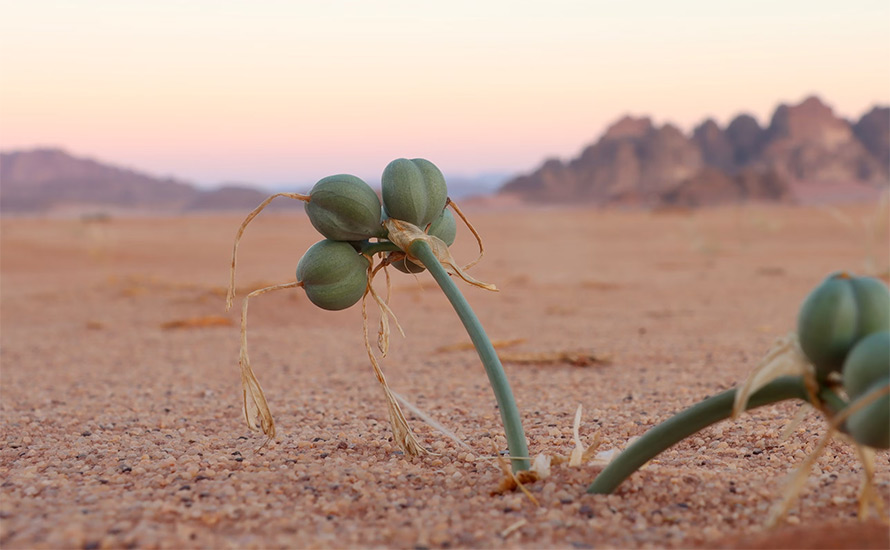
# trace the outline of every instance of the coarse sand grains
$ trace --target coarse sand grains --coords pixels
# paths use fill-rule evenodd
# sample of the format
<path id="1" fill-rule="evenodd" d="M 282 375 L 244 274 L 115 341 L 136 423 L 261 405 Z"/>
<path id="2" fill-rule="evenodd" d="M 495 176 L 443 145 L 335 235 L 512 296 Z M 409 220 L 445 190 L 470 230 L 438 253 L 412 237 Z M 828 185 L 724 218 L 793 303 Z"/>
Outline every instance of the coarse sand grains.
<path id="1" fill-rule="evenodd" d="M 2 304 L 0 413 L 0 545 L 4 548 L 582 548 L 709 547 L 888 548 L 887 525 L 856 520 L 861 468 L 853 448 L 839 439 L 830 443 L 782 526 L 769 532 L 762 527 L 788 476 L 826 432 L 824 419 L 811 412 L 786 440 L 780 434 L 801 406 L 790 402 L 766 407 L 705 430 L 665 452 L 608 496 L 584 494 L 602 465 L 556 466 L 551 477 L 528 486 L 539 507 L 520 492 L 492 495 L 503 477 L 491 449 L 507 449 L 492 392 L 458 319 L 428 275 L 393 274 L 393 308 L 408 336 L 394 338 L 382 367 L 392 388 L 465 441 L 468 450 L 442 435 L 405 410 L 415 432 L 434 455 L 407 459 L 393 446 L 382 395 L 362 347 L 361 316 L 357 308 L 334 313 L 315 309 L 299 290 L 269 294 L 250 301 L 250 357 L 277 423 L 279 438 L 267 444 L 244 424 L 238 370 L 238 309 L 223 313 L 232 238 L 242 216 L 221 214 L 194 217 L 79 219 L 5 218 L 0 223 Z M 486 241 L 486 258 L 471 272 L 502 289 L 498 294 L 462 287 L 492 339 L 512 342 L 510 353 L 559 355 L 583 349 L 609 360 L 580 366 L 558 362 L 505 364 L 525 425 L 531 453 L 571 453 L 573 413 L 582 404 L 581 438 L 589 442 L 598 431 L 604 451 L 618 449 L 677 411 L 740 382 L 776 338 L 792 330 L 799 302 L 827 273 L 839 269 L 861 270 L 866 258 L 860 233 L 842 225 L 818 207 L 748 206 L 665 213 L 559 209 L 467 210 Z M 254 288 L 292 280 L 298 259 L 315 238 L 304 216 L 269 212 L 252 223 L 240 245 L 238 299 Z M 890 508 L 890 460 L 886 451 L 877 454 L 877 491 Z M 458 260 L 475 258 L 473 238 L 462 229 L 452 250 Z M 863 219 L 872 205 L 840 206 L 849 219 Z M 886 234 L 870 264 L 887 270 Z"/>

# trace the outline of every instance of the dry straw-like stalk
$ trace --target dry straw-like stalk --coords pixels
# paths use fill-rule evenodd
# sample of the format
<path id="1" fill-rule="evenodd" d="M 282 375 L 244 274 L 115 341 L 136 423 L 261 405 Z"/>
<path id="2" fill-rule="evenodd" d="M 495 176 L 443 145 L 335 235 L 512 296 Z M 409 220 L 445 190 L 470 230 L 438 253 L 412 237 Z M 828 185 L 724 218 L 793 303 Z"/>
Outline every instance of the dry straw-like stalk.
<path id="1" fill-rule="evenodd" d="M 484 247 L 482 239 L 480 235 L 472 224 L 453 200 L 449 197 L 447 200 L 446 206 L 450 206 L 454 212 L 458 215 L 476 239 L 479 249 L 479 253 L 478 257 L 463 267 L 465 271 L 481 261 L 484 255 Z"/>
<path id="2" fill-rule="evenodd" d="M 746 409 L 750 397 L 760 389 L 779 377 L 787 375 L 797 375 L 806 376 L 812 369 L 800 348 L 796 333 L 791 333 L 783 337 L 778 338 L 768 352 L 754 368 L 736 393 L 732 414 L 732 419 L 738 419 Z"/>
<path id="3" fill-rule="evenodd" d="M 241 321 L 241 340 L 239 360 L 243 397 L 243 405 L 245 417 L 248 426 L 251 430 L 255 430 L 259 427 L 264 434 L 270 439 L 275 439 L 275 424 L 263 391 L 251 367 L 247 347 L 247 318 L 249 299 L 267 292 L 302 286 L 297 282 L 289 282 L 256 290 L 248 294 L 243 302 Z"/>
<path id="4" fill-rule="evenodd" d="M 826 449 L 828 444 L 844 423 L 851 415 L 864 408 L 890 392 L 890 384 L 875 389 L 860 398 L 830 419 L 827 432 L 816 446 L 812 453 L 807 456 L 791 476 L 784 489 L 782 497 L 773 507 L 769 515 L 766 523 L 768 527 L 773 527 L 785 517 L 805 484 L 813 465 Z M 859 516 L 862 521 L 867 517 L 869 503 L 877 501 L 876 507 L 880 515 L 883 511 L 883 505 L 875 494 L 873 483 L 874 464 L 868 458 L 873 456 L 872 451 L 853 441 L 863 461 L 864 471 L 864 477 L 859 499 Z"/>
<path id="5" fill-rule="evenodd" d="M 274 194 L 267 198 L 263 202 L 247 215 L 237 232 L 233 247 L 232 257 L 230 269 L 230 281 L 226 297 L 226 310 L 228 311 L 232 307 L 235 295 L 235 277 L 237 253 L 240 240 L 248 224 L 273 200 L 278 197 L 286 197 L 299 200 L 306 202 L 310 200 L 309 196 L 296 193 L 288 193 L 284 192 Z"/>
<path id="6" fill-rule="evenodd" d="M 428 454 L 428 450 L 421 445 L 413 433 L 397 401 L 389 388 L 380 366 L 371 346 L 368 326 L 369 322 L 367 310 L 367 297 L 370 293 L 380 306 L 382 302 L 373 290 L 371 278 L 369 278 L 367 291 L 362 299 L 362 310 L 364 345 L 378 381 L 384 393 L 389 418 L 393 434 L 394 440 L 401 450 L 410 456 L 416 456 Z M 388 306 L 381 306 L 381 316 L 387 316 Z M 388 336 L 385 340 L 388 342 Z"/>

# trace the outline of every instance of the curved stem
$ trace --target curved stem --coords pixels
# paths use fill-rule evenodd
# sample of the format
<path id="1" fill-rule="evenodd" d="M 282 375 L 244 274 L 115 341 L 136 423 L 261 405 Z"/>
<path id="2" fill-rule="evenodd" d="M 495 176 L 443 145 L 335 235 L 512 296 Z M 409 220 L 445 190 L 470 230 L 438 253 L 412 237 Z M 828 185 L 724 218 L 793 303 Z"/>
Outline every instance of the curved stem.
<path id="1" fill-rule="evenodd" d="M 587 493 L 610 494 L 627 478 L 653 458 L 682 440 L 711 425 L 731 417 L 736 389 L 731 389 L 697 403 L 651 429 L 632 444 L 610 463 L 596 478 L 587 489 Z M 747 410 L 789 399 L 800 399 L 808 402 L 808 394 L 802 376 L 783 376 L 771 382 L 752 395 L 745 410 Z M 831 410 L 845 404 L 830 390 L 824 389 L 820 391 L 819 397 Z"/>
<path id="2" fill-rule="evenodd" d="M 512 464 L 513 471 L 529 470 L 530 466 L 528 448 L 517 405 L 500 361 L 479 320 L 458 288 L 436 257 L 427 243 L 421 240 L 414 240 L 409 247 L 410 255 L 420 260 L 434 278 L 452 305 L 464 325 L 483 364 L 496 398 L 504 427 Z"/>

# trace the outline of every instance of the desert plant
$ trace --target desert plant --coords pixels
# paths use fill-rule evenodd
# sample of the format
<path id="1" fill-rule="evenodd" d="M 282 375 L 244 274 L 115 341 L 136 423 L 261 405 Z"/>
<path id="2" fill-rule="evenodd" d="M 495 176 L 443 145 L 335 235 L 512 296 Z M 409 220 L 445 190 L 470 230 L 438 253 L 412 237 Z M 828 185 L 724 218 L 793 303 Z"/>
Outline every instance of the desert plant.
<path id="1" fill-rule="evenodd" d="M 796 473 L 780 504 L 775 509 L 769 521 L 774 522 L 786 512 L 813 463 L 836 431 L 850 437 L 865 465 L 865 481 L 860 499 L 863 514 L 868 501 L 881 502 L 872 494 L 873 450 L 890 448 L 890 293 L 884 284 L 875 279 L 839 273 L 831 275 L 811 292 L 804 301 L 798 315 L 798 332 L 780 340 L 740 388 L 728 390 L 692 406 L 651 429 L 629 446 L 599 474 L 586 490 L 590 493 L 611 494 L 623 481 L 655 456 L 706 427 L 754 408 L 790 399 L 803 400 L 823 413 L 829 425 L 828 433 Z"/>
<path id="2" fill-rule="evenodd" d="M 320 180 L 307 195 L 283 193 L 270 196 L 247 216 L 237 232 L 233 249 L 227 307 L 231 307 L 234 297 L 236 260 L 239 241 L 247 225 L 276 197 L 282 196 L 306 201 L 306 211 L 313 226 L 325 238 L 311 247 L 299 261 L 295 281 L 256 290 L 243 299 L 240 362 L 245 416 L 250 429 L 259 429 L 270 438 L 275 437 L 275 425 L 263 392 L 250 364 L 247 348 L 247 312 L 249 298 L 274 290 L 302 287 L 313 304 L 327 310 L 347 309 L 361 300 L 365 346 L 377 378 L 384 392 L 395 441 L 406 454 L 416 455 L 428 452 L 415 438 L 393 393 L 388 386 L 369 338 L 367 300 L 369 295 L 381 310 L 377 342 L 380 353 L 385 357 L 389 343 L 389 318 L 396 319 L 388 305 L 390 284 L 389 265 L 410 274 L 428 270 L 449 300 L 466 329 L 479 355 L 493 390 L 503 422 L 513 469 L 517 471 L 529 469 L 527 443 L 514 397 L 499 359 L 480 322 L 452 278 L 456 276 L 477 287 L 497 291 L 495 286 L 474 279 L 465 272 L 483 256 L 484 250 L 478 234 L 454 202 L 448 197 L 445 179 L 435 165 L 424 159 L 398 159 L 387 165 L 382 178 L 382 202 L 367 184 L 353 175 L 335 175 Z M 456 236 L 456 222 L 448 206 L 464 221 L 479 243 L 480 257 L 462 268 L 448 251 Z M 374 277 L 382 271 L 387 279 L 387 296 L 382 298 L 373 287 Z"/>

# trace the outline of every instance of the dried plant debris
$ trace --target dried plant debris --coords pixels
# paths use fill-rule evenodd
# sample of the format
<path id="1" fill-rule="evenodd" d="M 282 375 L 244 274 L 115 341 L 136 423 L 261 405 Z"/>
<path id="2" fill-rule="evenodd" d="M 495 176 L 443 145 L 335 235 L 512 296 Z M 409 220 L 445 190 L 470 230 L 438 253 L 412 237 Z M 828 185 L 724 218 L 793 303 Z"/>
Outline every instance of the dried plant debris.
<path id="1" fill-rule="evenodd" d="M 272 291 L 298 287 L 299 283 L 294 282 L 275 285 L 253 291 L 246 296 L 243 301 L 240 328 L 240 341 L 239 364 L 241 377 L 243 400 L 243 411 L 249 430 L 261 430 L 269 440 L 274 439 L 276 433 L 274 421 L 264 393 L 260 384 L 254 373 L 250 363 L 247 344 L 247 317 L 250 298 Z"/>
<path id="2" fill-rule="evenodd" d="M 436 349 L 436 353 L 444 353 L 458 351 L 465 351 L 474 350 L 475 348 L 471 341 L 465 341 L 443 346 Z M 496 349 L 502 349 L 518 345 L 523 343 L 527 340 L 524 338 L 514 338 L 512 339 L 492 340 L 492 346 Z"/>
<path id="3" fill-rule="evenodd" d="M 172 320 L 163 323 L 159 326 L 164 330 L 177 329 L 182 329 L 199 328 L 219 326 L 232 326 L 233 322 L 230 318 L 217 315 L 207 315 L 205 316 L 194 317 L 183 319 Z"/>
<path id="4" fill-rule="evenodd" d="M 495 452 L 499 466 L 504 475 L 498 487 L 492 491 L 491 495 L 501 494 L 519 489 L 538 507 L 538 501 L 525 486 L 539 480 L 547 479 L 551 474 L 551 467 L 566 464 L 570 467 L 580 467 L 591 462 L 600 446 L 601 440 L 599 432 L 595 433 L 589 446 L 584 444 L 580 435 L 580 429 L 582 414 L 582 406 L 579 404 L 574 417 L 573 426 L 573 441 L 575 445 L 569 455 L 550 455 L 542 453 L 536 456 L 529 470 L 513 473 L 507 459 L 516 457 L 505 457 Z"/>
<path id="5" fill-rule="evenodd" d="M 523 518 L 504 529 L 500 534 L 501 538 L 506 538 L 528 523 L 528 521 Z"/>
<path id="6" fill-rule="evenodd" d="M 597 365 L 608 365 L 611 361 L 608 356 L 598 355 L 591 351 L 577 350 L 560 350 L 549 352 L 520 352 L 500 353 L 499 356 L 502 362 L 523 365 L 550 365 L 567 364 L 578 367 L 587 367 Z"/>
<path id="7" fill-rule="evenodd" d="M 447 244 L 435 236 L 426 234 L 423 230 L 412 224 L 407 222 L 390 218 L 383 222 L 388 231 L 390 240 L 406 253 L 409 260 L 424 267 L 423 262 L 413 257 L 409 253 L 412 242 L 419 241 L 427 242 L 433 253 L 449 274 L 458 276 L 468 284 L 490 291 L 499 291 L 495 285 L 480 281 L 469 275 L 464 271 L 474 263 L 472 263 L 462 269 L 451 254 Z"/>
<path id="8" fill-rule="evenodd" d="M 811 376 L 812 369 L 802 351 L 795 333 L 791 333 L 783 337 L 778 338 L 768 352 L 752 371 L 736 393 L 733 411 L 733 418 L 737 419 L 746 409 L 750 397 L 760 389 L 779 377 L 787 375 L 802 375 Z"/>
<path id="9" fill-rule="evenodd" d="M 367 311 L 367 298 L 370 294 L 381 310 L 380 332 L 378 334 L 378 347 L 385 356 L 389 340 L 389 327 L 388 322 L 384 321 L 392 313 L 373 288 L 371 278 L 368 282 L 368 289 L 361 301 L 364 345 L 376 377 L 384 394 L 389 419 L 395 442 L 404 453 L 409 456 L 418 456 L 431 453 L 419 441 L 411 429 L 395 396 L 390 389 L 371 345 L 369 334 L 369 319 Z"/>
<path id="10" fill-rule="evenodd" d="M 874 506 L 877 516 L 886 523 L 890 523 L 890 518 L 885 517 L 883 504 L 874 487 L 874 450 L 859 444 L 837 430 L 852 415 L 889 392 L 890 387 L 886 386 L 869 393 L 866 397 L 849 406 L 830 419 L 827 432 L 813 450 L 790 476 L 782 493 L 782 498 L 772 507 L 766 523 L 767 527 L 774 527 L 784 519 L 804 487 L 812 467 L 824 452 L 833 437 L 838 436 L 848 439 L 856 448 L 863 467 L 863 479 L 859 496 L 859 517 L 863 522 L 868 518 L 870 506 Z"/>

